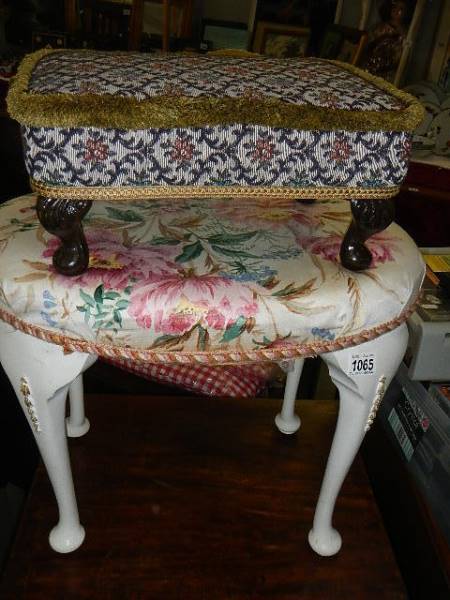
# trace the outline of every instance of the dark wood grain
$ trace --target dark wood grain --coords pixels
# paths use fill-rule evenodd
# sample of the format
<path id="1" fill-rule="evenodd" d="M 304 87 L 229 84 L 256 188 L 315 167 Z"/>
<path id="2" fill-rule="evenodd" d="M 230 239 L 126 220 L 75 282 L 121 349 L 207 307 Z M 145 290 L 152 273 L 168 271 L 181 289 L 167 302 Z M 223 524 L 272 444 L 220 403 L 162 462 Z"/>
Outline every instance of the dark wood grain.
<path id="1" fill-rule="evenodd" d="M 354 271 L 366 270 L 370 265 L 372 261 L 372 255 L 365 243 L 371 236 L 382 231 L 392 223 L 395 214 L 394 207 L 394 203 L 392 199 L 384 200 L 351 200 L 352 220 L 341 244 L 340 255 L 342 265 L 347 268 Z"/>
<path id="2" fill-rule="evenodd" d="M 46 599 L 224 599 L 380 599 L 405 598 L 405 591 L 361 462 L 358 458 L 351 470 L 338 503 L 335 524 L 343 533 L 344 547 L 335 558 L 319 558 L 306 542 L 336 416 L 336 402 L 301 401 L 299 411 L 303 422 L 299 434 L 285 438 L 272 425 L 280 402 L 266 399 L 232 400 L 189 398 L 90 396 L 86 404 L 92 428 L 85 438 L 69 440 L 82 521 L 88 531 L 84 545 L 72 555 L 57 555 L 48 546 L 47 535 L 56 518 L 55 505 L 45 471 L 40 466 L 0 591 L 0 597 L 5 600 Z"/>
<path id="3" fill-rule="evenodd" d="M 83 230 L 82 220 L 92 206 L 92 200 L 68 200 L 38 196 L 36 208 L 39 220 L 44 228 L 50 233 L 56 236 L 61 240 L 61 244 L 53 254 L 53 265 L 58 272 L 64 275 L 74 276 L 83 273 L 88 268 L 89 260 L 89 251 Z"/>

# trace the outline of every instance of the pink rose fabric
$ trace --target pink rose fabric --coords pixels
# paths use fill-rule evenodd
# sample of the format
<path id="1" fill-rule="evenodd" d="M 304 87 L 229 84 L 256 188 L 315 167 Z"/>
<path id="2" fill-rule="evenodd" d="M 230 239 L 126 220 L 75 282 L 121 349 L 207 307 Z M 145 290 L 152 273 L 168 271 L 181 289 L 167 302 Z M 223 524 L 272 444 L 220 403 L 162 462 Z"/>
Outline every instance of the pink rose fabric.
<path id="1" fill-rule="evenodd" d="M 172 246 L 154 246 L 147 244 L 134 243 L 126 246 L 120 233 L 97 228 L 94 232 L 90 229 L 85 232 L 90 252 L 90 265 L 88 270 L 83 274 L 69 278 L 55 273 L 55 276 L 67 286 L 91 287 L 103 283 L 105 288 L 122 290 L 132 282 L 146 279 L 155 274 L 161 275 L 172 272 L 177 267 L 173 260 L 178 251 Z M 47 246 L 43 253 L 43 258 L 50 258 L 60 243 L 59 239 L 53 236 L 47 241 Z"/>
<path id="2" fill-rule="evenodd" d="M 218 275 L 210 274 L 199 275 L 192 269 L 182 269 L 169 275 L 156 275 L 135 286 L 131 294 L 129 312 L 140 326 L 146 328 L 154 327 L 155 331 L 164 335 L 182 335 L 198 324 L 208 328 L 224 330 L 235 322 L 240 317 L 248 318 L 256 315 L 258 306 L 249 287 Z"/>
<path id="3" fill-rule="evenodd" d="M 41 228 L 34 214 L 35 196 L 27 199 L 1 205 L 0 251 L 6 283 L 0 291 L 0 301 L 34 323 L 103 343 L 150 350 L 158 353 L 231 352 L 235 361 L 242 352 L 291 355 L 299 344 L 327 342 L 374 327 L 396 317 L 413 301 L 420 283 L 420 255 L 409 237 L 396 225 L 368 239 L 367 244 L 373 256 L 371 270 L 355 274 L 343 268 L 339 260 L 340 245 L 351 218 L 348 201 L 317 201 L 306 203 L 278 198 L 253 198 L 243 201 L 232 199 L 167 199 L 108 204 L 95 201 L 84 226 L 90 253 L 89 270 L 73 278 L 60 275 L 53 268 L 51 258 L 60 241 Z"/>
<path id="4" fill-rule="evenodd" d="M 318 256 L 328 261 L 339 262 L 339 254 L 342 241 L 342 236 L 338 235 L 332 235 L 325 237 L 302 237 L 298 238 L 298 242 L 304 250 Z M 380 264 L 395 260 L 394 253 L 399 251 L 398 243 L 398 239 L 387 235 L 382 232 L 373 236 L 367 240 L 366 245 L 372 254 L 372 262 L 369 268 L 373 268 Z"/>

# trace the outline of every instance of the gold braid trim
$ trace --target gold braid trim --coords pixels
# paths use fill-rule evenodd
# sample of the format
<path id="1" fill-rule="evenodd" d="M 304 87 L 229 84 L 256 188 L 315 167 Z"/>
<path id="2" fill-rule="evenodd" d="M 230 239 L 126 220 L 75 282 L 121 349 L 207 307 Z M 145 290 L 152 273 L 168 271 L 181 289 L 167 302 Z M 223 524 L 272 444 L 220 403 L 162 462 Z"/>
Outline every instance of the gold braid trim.
<path id="1" fill-rule="evenodd" d="M 289 187 L 279 186 L 275 187 L 211 186 L 120 186 L 114 187 L 88 186 L 84 187 L 72 186 L 50 186 L 32 179 L 30 183 L 32 190 L 45 197 L 79 200 L 80 199 L 110 201 L 170 198 L 204 198 L 204 199 L 221 197 L 226 198 L 232 197 L 249 198 L 262 196 L 277 199 L 284 199 L 288 198 L 297 199 L 389 199 L 398 193 L 400 187 L 396 186 L 383 188 L 343 187 Z"/>
<path id="2" fill-rule="evenodd" d="M 107 94 L 31 93 L 27 90 L 34 67 L 41 59 L 53 52 L 67 52 L 67 50 L 50 50 L 44 49 L 28 55 L 23 60 L 11 84 L 7 100 L 9 111 L 12 117 L 24 125 L 39 127 L 95 127 L 133 129 L 188 127 L 201 127 L 239 123 L 317 131 L 413 131 L 423 118 L 424 110 L 416 98 L 399 90 L 389 83 L 352 66 L 335 62 L 339 66 L 390 94 L 401 102 L 402 108 L 398 110 L 357 110 L 337 109 L 308 105 L 295 105 L 276 98 L 261 98 L 201 97 L 163 95 L 140 100 L 133 97 L 124 97 Z"/>
<path id="3" fill-rule="evenodd" d="M 183 352 L 133 348 L 101 343 L 79 339 L 29 323 L 0 307 L 0 319 L 9 324 L 14 328 L 39 339 L 62 346 L 65 353 L 80 352 L 114 359 L 121 358 L 156 364 L 181 364 L 186 365 L 205 364 L 211 366 L 220 366 L 228 364 L 240 364 L 260 362 L 276 362 L 303 357 L 314 357 L 326 352 L 330 352 L 358 345 L 376 338 L 400 326 L 415 311 L 419 296 L 398 317 L 370 329 L 348 336 L 344 336 L 333 341 L 302 344 L 287 348 L 264 348 L 245 351 L 239 350 L 207 352 L 191 351 Z"/>

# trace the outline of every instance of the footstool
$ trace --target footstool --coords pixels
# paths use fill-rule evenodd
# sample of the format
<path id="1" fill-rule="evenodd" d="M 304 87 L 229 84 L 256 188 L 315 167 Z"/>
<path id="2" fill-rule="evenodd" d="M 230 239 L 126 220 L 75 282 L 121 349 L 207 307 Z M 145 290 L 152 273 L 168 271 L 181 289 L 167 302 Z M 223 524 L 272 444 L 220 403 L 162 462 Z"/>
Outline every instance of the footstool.
<path id="1" fill-rule="evenodd" d="M 411 146 L 411 133 L 422 118 L 423 110 L 416 98 L 348 64 L 312 58 L 277 59 L 254 55 L 191 55 L 181 54 L 155 55 L 69 50 L 41 50 L 24 59 L 7 99 L 10 115 L 21 123 L 26 164 L 33 189 L 39 193 L 37 208 L 42 225 L 62 240 L 54 255 L 55 268 L 61 273 L 75 275 L 85 271 L 90 260 L 81 222 L 95 200 L 113 201 L 143 199 L 233 197 L 241 202 L 248 198 L 266 196 L 274 203 L 290 198 L 340 198 L 351 200 L 353 219 L 340 250 L 342 264 L 353 271 L 368 268 L 372 256 L 365 242 L 370 236 L 386 228 L 393 219 L 392 198 L 405 178 Z"/>
<path id="2" fill-rule="evenodd" d="M 340 394 L 340 414 L 309 540 L 315 551 L 323 555 L 335 554 L 341 546 L 340 534 L 332 528 L 332 516 L 338 491 L 405 351 L 408 336 L 405 320 L 414 308 L 425 269 L 418 249 L 406 233 L 395 224 L 367 240 L 373 259 L 368 269 L 357 274 L 348 270 L 339 262 L 339 247 L 352 216 L 346 200 L 320 200 L 306 205 L 287 198 L 273 206 L 270 198 L 250 198 L 244 203 L 217 197 L 106 202 L 97 200 L 85 220 L 86 238 L 91 249 L 91 266 L 86 272 L 69 278 L 56 272 L 51 260 L 58 241 L 41 227 L 35 213 L 36 195 L 27 195 L 0 206 L 0 358 L 34 434 L 51 481 L 59 508 L 59 522 L 50 534 L 50 545 L 59 552 L 70 552 L 82 543 L 85 533 L 80 524 L 69 463 L 65 418 L 66 397 L 70 389 L 71 413 L 67 420 L 68 436 L 85 434 L 89 426 L 83 414 L 81 373 L 99 357 L 165 365 L 236 365 L 278 362 L 288 371 L 284 402 L 276 423 L 281 432 L 292 435 L 300 425 L 293 408 L 304 358 L 321 355 Z"/>

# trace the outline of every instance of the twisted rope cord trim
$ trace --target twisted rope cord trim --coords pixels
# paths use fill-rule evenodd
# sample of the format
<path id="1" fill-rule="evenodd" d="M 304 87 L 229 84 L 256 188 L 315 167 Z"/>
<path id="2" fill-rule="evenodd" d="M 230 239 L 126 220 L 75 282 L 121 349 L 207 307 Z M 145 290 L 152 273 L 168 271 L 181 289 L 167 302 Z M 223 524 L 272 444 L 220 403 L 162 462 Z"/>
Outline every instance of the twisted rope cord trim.
<path id="1" fill-rule="evenodd" d="M 372 340 L 398 327 L 405 322 L 415 310 L 421 294 L 396 318 L 367 330 L 348 336 L 344 336 L 333 341 L 302 344 L 287 348 L 266 348 L 244 351 L 191 352 L 163 351 L 118 346 L 79 339 L 46 329 L 23 320 L 4 309 L 0 307 L 0 319 L 14 328 L 39 339 L 62 346 L 64 353 L 79 352 L 116 359 L 130 359 L 134 361 L 147 362 L 157 364 L 179 364 L 188 365 L 203 364 L 211 366 L 219 366 L 229 364 L 240 364 L 271 361 L 276 362 L 303 357 L 314 357 L 327 352 L 331 352 L 358 345 Z"/>
<path id="2" fill-rule="evenodd" d="M 109 187 L 95 186 L 78 187 L 74 186 L 50 186 L 30 178 L 30 183 L 32 190 L 45 197 L 77 200 L 81 199 L 90 200 L 133 201 L 139 199 L 182 198 L 245 197 L 249 198 L 263 196 L 282 199 L 290 198 L 295 199 L 390 199 L 399 193 L 399 186 L 392 186 L 381 188 L 344 187 L 289 187 L 279 186 L 269 187 L 257 186 L 253 187 L 235 186 L 224 187 L 218 186 L 154 186 L 150 187 L 126 186 Z"/>

